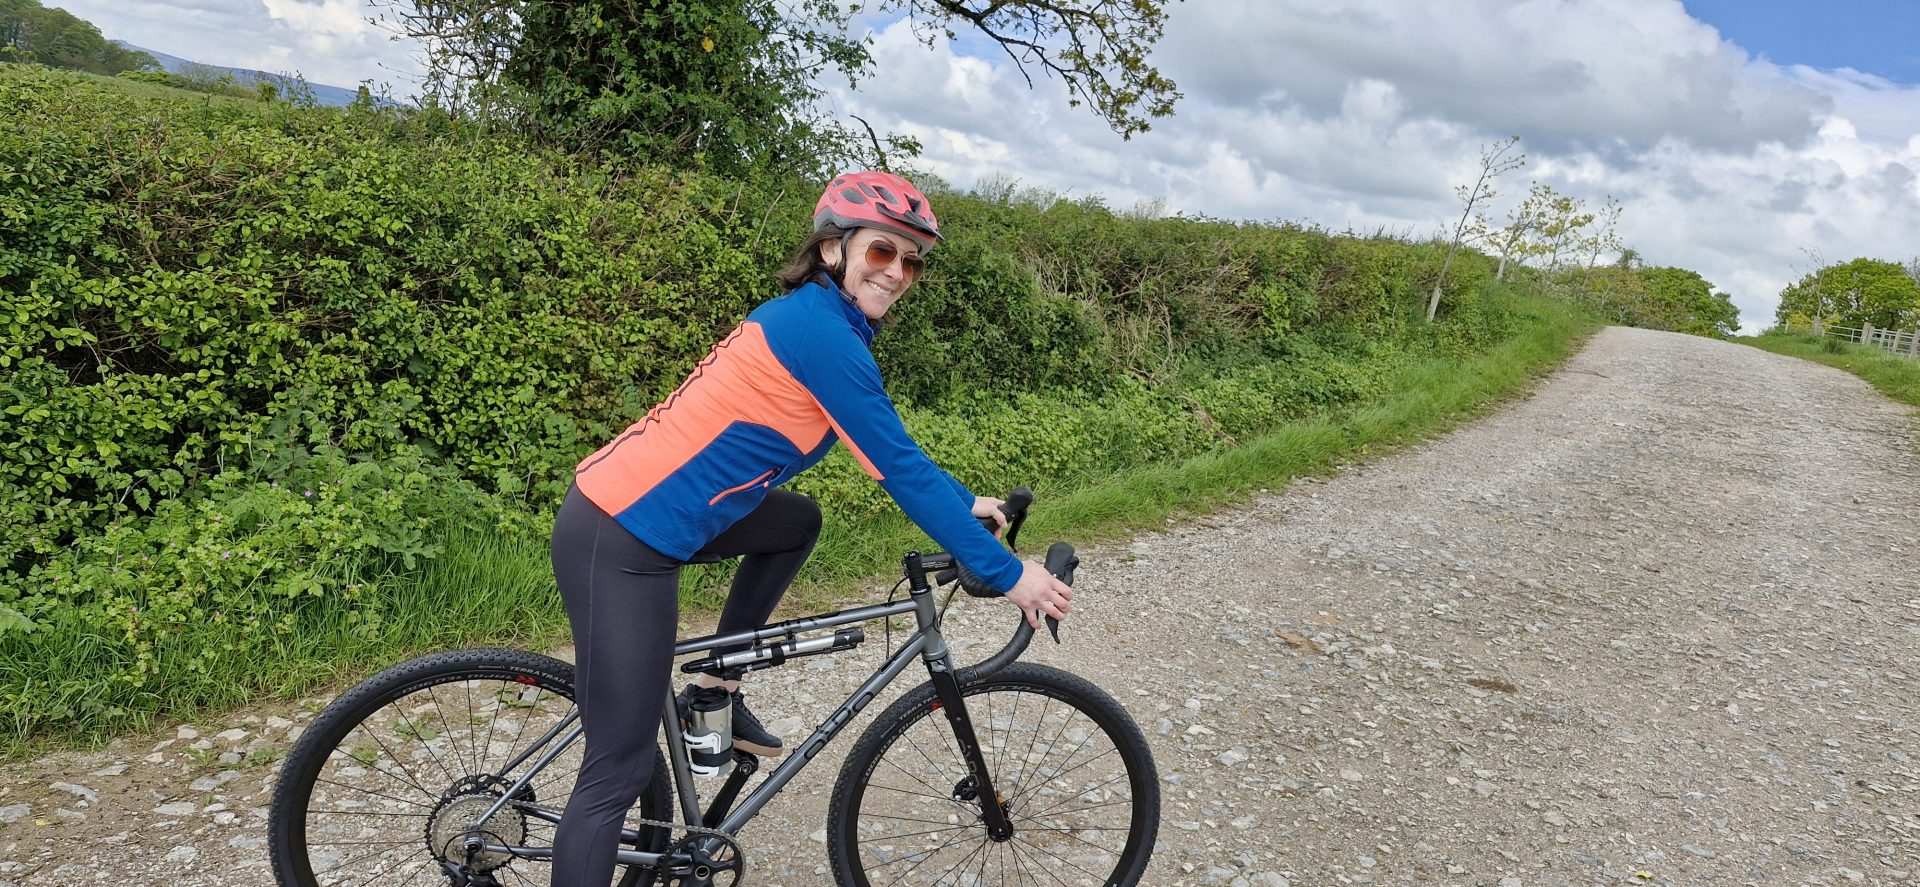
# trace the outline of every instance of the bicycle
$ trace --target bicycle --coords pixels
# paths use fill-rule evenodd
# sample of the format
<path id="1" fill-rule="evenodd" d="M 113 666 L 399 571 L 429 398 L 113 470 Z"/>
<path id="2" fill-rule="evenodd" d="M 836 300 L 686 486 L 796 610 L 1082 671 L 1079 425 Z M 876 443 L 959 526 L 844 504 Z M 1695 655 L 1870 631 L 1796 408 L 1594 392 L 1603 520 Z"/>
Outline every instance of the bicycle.
<path id="1" fill-rule="evenodd" d="M 623 826 L 615 876 L 620 887 L 734 887 L 748 871 L 740 830 L 918 656 L 930 678 L 897 698 L 869 724 L 841 767 L 829 800 L 827 855 L 836 884 L 1047 884 L 1125 887 L 1138 884 L 1156 842 L 1160 787 L 1150 749 L 1139 726 L 1116 700 L 1085 679 L 1054 667 L 1018 662 L 1035 631 L 1023 617 L 1006 647 L 977 665 L 956 669 L 940 627 L 953 590 L 936 609 L 933 589 L 955 583 L 972 595 L 997 597 L 947 554 L 909 552 L 902 560 L 908 598 L 676 642 L 675 657 L 708 654 L 681 667 L 686 673 L 719 667 L 735 674 L 854 649 L 866 641 L 859 622 L 913 615 L 917 629 L 745 798 L 738 798 L 760 761 L 735 749 L 725 782 L 702 808 L 686 730 L 671 698 L 663 711 L 664 739 L 648 786 Z M 425 883 L 477 887 L 548 883 L 548 871 L 520 866 L 552 857 L 552 834 L 571 789 L 583 733 L 573 701 L 572 666 L 550 657 L 504 648 L 435 653 L 394 665 L 348 691 L 321 712 L 293 746 L 278 778 L 270 813 L 269 842 L 275 876 L 283 887 Z M 1046 568 L 1069 585 L 1078 562 L 1071 545 L 1061 542 L 1048 549 Z M 1032 495 L 1023 487 L 1008 496 L 1006 544 L 1013 547 Z M 706 651 L 745 641 L 752 648 L 720 657 Z M 1046 619 L 1056 644 L 1059 625 Z M 502 715 L 519 721 L 501 730 Z"/>

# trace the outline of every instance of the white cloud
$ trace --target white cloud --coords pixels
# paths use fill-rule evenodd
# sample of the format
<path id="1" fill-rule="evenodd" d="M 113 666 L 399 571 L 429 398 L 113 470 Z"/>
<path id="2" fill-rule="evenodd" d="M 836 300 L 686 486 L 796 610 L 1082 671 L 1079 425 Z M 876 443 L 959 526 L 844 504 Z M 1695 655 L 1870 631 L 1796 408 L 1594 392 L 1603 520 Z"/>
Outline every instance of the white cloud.
<path id="1" fill-rule="evenodd" d="M 105 36 L 205 64 L 257 69 L 271 73 L 298 73 L 313 82 L 351 87 L 366 79 L 392 84 L 397 97 L 409 95 L 419 82 L 420 66 L 411 45 L 390 40 L 387 32 L 367 20 L 381 11 L 365 0 L 53 0 L 48 5 L 59 6 L 97 25 Z"/>
<path id="2" fill-rule="evenodd" d="M 1452 4 L 1396 5 L 1391 16 L 1357 0 L 1211 0 L 1172 7 L 1168 34 L 1154 60 L 1186 93 L 1175 114 L 1145 135 L 1124 143 L 1084 109 L 1068 109 L 1059 83 L 1040 79 L 1031 91 L 1007 62 L 958 55 L 942 41 L 928 51 L 898 23 L 874 33 L 877 75 L 853 92 L 836 91 L 840 107 L 924 139 L 923 165 L 962 186 L 996 174 L 1074 194 L 1097 193 L 1123 208 L 1142 198 L 1162 198 L 1174 210 L 1235 218 L 1300 220 L 1342 229 L 1431 234 L 1458 214 L 1451 187 L 1471 178 L 1482 144 L 1519 132 L 1531 165 L 1503 183 L 1502 211 L 1534 177 L 1598 205 L 1609 193 L 1624 201 L 1623 235 L 1648 261 L 1694 268 L 1734 297 L 1749 330 L 1770 323 L 1779 290 L 1807 264 L 1804 248 L 1835 262 L 1862 254 L 1895 258 L 1920 251 L 1909 234 L 1920 226 L 1920 90 L 1854 72 L 1776 66 L 1726 41 L 1671 0 L 1478 0 Z"/>

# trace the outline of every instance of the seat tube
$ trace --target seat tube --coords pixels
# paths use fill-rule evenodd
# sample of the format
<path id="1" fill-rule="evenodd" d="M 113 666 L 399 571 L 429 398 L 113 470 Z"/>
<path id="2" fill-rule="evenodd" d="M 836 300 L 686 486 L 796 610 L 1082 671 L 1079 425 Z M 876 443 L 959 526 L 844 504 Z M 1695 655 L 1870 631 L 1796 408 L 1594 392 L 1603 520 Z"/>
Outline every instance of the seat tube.
<path id="1" fill-rule="evenodd" d="M 940 632 L 939 618 L 918 552 L 911 552 L 906 557 L 906 571 L 920 629 L 926 640 L 922 653 L 941 710 L 947 719 L 967 769 L 991 839 L 998 842 L 1010 839 L 1013 833 L 1012 825 L 985 761 L 966 707 L 950 652 Z"/>

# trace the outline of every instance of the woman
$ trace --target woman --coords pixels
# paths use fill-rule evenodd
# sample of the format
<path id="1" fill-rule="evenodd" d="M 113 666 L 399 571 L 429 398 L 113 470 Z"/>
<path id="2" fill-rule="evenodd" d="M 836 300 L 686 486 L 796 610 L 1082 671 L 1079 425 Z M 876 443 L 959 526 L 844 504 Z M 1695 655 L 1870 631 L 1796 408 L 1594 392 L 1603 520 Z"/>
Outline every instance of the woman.
<path id="1" fill-rule="evenodd" d="M 777 276 L 787 293 L 761 305 L 715 347 L 671 396 L 581 464 L 554 526 L 552 557 L 575 641 L 578 700 L 587 740 L 580 774 L 556 834 L 553 885 L 605 887 L 611 879 L 619 827 L 652 773 L 677 621 L 677 574 L 682 564 L 743 555 L 717 630 L 737 631 L 763 626 L 817 539 L 822 517 L 813 500 L 777 487 L 823 457 L 836 440 L 844 441 L 862 466 L 930 537 L 1012 601 L 1037 628 L 1040 615 L 1065 617 L 1072 591 L 1037 563 L 1018 561 L 974 518 L 999 517 L 999 500 L 976 496 L 932 462 L 908 436 L 883 386 L 870 347 L 876 324 L 912 285 L 941 234 L 927 198 L 904 178 L 884 172 L 863 172 L 834 178 L 815 206 L 814 232 Z M 746 709 L 735 682 L 704 674 L 695 684 L 731 691 L 734 745 L 751 753 L 777 755 L 783 745 Z"/>

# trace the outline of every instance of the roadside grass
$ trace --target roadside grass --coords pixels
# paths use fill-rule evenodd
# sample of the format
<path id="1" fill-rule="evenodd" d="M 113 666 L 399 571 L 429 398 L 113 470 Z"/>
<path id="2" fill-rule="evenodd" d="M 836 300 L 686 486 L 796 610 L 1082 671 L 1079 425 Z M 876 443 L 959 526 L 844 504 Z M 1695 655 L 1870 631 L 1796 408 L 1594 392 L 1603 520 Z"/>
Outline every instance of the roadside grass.
<path id="1" fill-rule="evenodd" d="M 173 100 L 202 101 L 209 104 L 232 105 L 259 105 L 259 100 L 253 96 L 186 89 L 169 85 L 103 75 L 88 72 L 63 70 L 63 73 L 86 78 L 137 97 Z"/>
<path id="2" fill-rule="evenodd" d="M 1851 372 L 1865 380 L 1886 396 L 1909 405 L 1920 406 L 1920 360 L 1895 356 L 1882 349 L 1850 343 L 1828 337 L 1818 337 L 1806 332 L 1774 330 L 1757 336 L 1737 338 L 1733 341 L 1759 348 L 1773 353 L 1802 358 Z"/>
<path id="3" fill-rule="evenodd" d="M 1514 335 L 1483 353 L 1457 358 L 1434 357 L 1406 364 L 1392 379 L 1385 395 L 1363 405 L 1280 426 L 1235 448 L 1163 465 L 1141 467 L 1067 488 L 1040 487 L 1021 549 L 1036 558 L 1052 540 L 1066 539 L 1083 546 L 1235 503 L 1301 476 L 1323 474 L 1342 464 L 1382 455 L 1447 431 L 1529 391 L 1533 382 L 1567 359 L 1600 324 L 1590 316 L 1559 300 L 1506 295 L 1518 324 Z M 240 641 L 238 626 L 197 626 L 210 648 L 230 652 L 192 665 L 157 662 L 158 674 L 192 673 L 203 705 L 179 717 L 206 718 L 250 701 L 293 698 L 343 684 L 421 652 L 481 643 L 547 650 L 570 639 L 565 614 L 553 582 L 545 541 L 463 530 L 441 539 L 444 554 L 411 576 L 380 584 L 380 593 L 391 597 L 390 615 L 377 627 L 350 624 L 341 611 L 318 602 L 297 614 L 297 630 L 282 635 L 266 652 Z M 930 545 L 913 525 L 897 513 L 865 522 L 839 523 L 829 516 L 821 540 L 781 611 L 793 615 L 849 605 L 886 577 L 905 551 Z M 13 759 L 64 746 L 97 744 L 116 734 L 150 728 L 158 718 L 149 711 L 106 708 L 106 690 L 81 688 L 59 701 L 98 727 L 79 733 L 0 737 L 0 759 Z M 23 661 L 0 646 L 0 687 L 24 694 L 48 692 L 21 679 L 29 675 L 95 668 L 115 644 L 57 620 L 41 627 L 60 634 L 55 663 Z M 683 580 L 682 618 L 703 622 L 717 615 L 731 570 L 721 565 L 688 567 Z"/>

